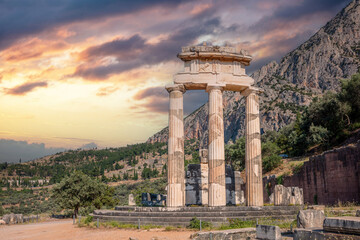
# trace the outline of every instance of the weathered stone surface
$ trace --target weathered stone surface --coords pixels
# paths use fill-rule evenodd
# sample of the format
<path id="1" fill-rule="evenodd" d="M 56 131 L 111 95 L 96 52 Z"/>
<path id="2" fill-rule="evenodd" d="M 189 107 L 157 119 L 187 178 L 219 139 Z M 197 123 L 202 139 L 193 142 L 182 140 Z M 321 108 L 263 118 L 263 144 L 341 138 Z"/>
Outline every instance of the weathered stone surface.
<path id="1" fill-rule="evenodd" d="M 288 205 L 292 204 L 293 205 L 303 205 L 304 201 L 303 200 L 303 190 L 297 187 L 285 187 L 282 185 L 276 185 L 274 189 L 274 205 L 278 206 L 283 205 Z"/>
<path id="2" fill-rule="evenodd" d="M 5 225 L 7 223 L 3 220 L 0 220 L 0 225 Z"/>
<path id="3" fill-rule="evenodd" d="M 209 94 L 209 141 L 208 150 L 209 172 L 209 206 L 225 206 L 226 204 L 225 174 L 225 163 L 224 140 L 223 110 L 223 97 L 222 95 L 223 87 L 218 85 L 208 85 L 207 90 Z"/>
<path id="4" fill-rule="evenodd" d="M 332 217 L 330 218 L 325 218 L 325 220 L 323 224 L 324 231 L 339 233 L 350 234 L 355 234 L 360 235 L 360 218 L 356 217 Z"/>
<path id="5" fill-rule="evenodd" d="M 200 163 L 203 164 L 208 164 L 208 149 L 200 149 L 199 151 Z"/>
<path id="6" fill-rule="evenodd" d="M 131 206 L 135 206 L 136 204 L 135 199 L 133 194 L 129 194 L 128 201 L 128 205 Z"/>
<path id="7" fill-rule="evenodd" d="M 256 228 L 256 237 L 257 239 L 268 240 L 278 240 L 282 239 L 281 234 L 280 228 L 278 226 L 262 225 L 257 225 Z"/>
<path id="8" fill-rule="evenodd" d="M 294 231 L 294 235 L 293 239 L 296 240 L 360 240 L 360 236 L 356 235 L 342 234 L 327 232 L 325 232 L 321 229 L 295 229 Z"/>
<path id="9" fill-rule="evenodd" d="M 245 197 L 244 192 L 241 188 L 241 187 L 244 183 L 243 178 L 242 180 L 240 171 L 234 171 L 235 185 L 235 205 L 241 205 L 246 203 L 245 201 Z"/>
<path id="10" fill-rule="evenodd" d="M 246 135 L 245 160 L 246 182 L 246 204 L 249 206 L 263 206 L 263 193 L 262 170 L 261 145 L 260 132 L 259 105 L 259 99 L 258 92 L 259 91 L 255 90 L 248 89 L 241 93 L 246 97 Z"/>
<path id="11" fill-rule="evenodd" d="M 274 204 L 274 193 L 271 193 L 269 197 L 269 202 L 270 204 Z"/>
<path id="12" fill-rule="evenodd" d="M 186 205 L 207 205 L 208 203 L 208 165 L 206 164 L 190 164 L 187 166 L 187 170 L 185 176 Z"/>
<path id="13" fill-rule="evenodd" d="M 294 235 L 293 239 L 296 240 L 324 240 L 326 239 L 323 233 L 318 229 L 295 229 L 294 231 Z"/>
<path id="14" fill-rule="evenodd" d="M 185 182 L 186 194 L 186 205 L 208 205 L 208 164 L 189 164 L 187 168 L 185 179 L 186 183 Z M 229 205 L 233 205 L 237 204 L 236 201 L 236 189 L 235 191 L 236 183 L 235 176 L 233 171 L 230 165 L 225 165 L 226 189 L 226 203 Z M 243 190 L 239 197 L 244 202 Z"/>
<path id="15" fill-rule="evenodd" d="M 297 216 L 297 227 L 300 228 L 322 228 L 323 226 L 324 221 L 325 217 L 324 212 L 319 210 L 300 210 Z"/>
<path id="16" fill-rule="evenodd" d="M 183 85 L 171 84 L 173 85 L 167 85 L 166 88 L 169 93 L 170 104 L 169 117 L 169 127 L 168 150 L 168 162 L 167 166 L 168 178 L 167 199 L 167 203 L 166 203 L 168 207 L 180 207 L 185 205 L 185 184 L 184 161 L 184 136 L 183 113 L 183 94 L 185 90 Z"/>
<path id="17" fill-rule="evenodd" d="M 298 173 L 283 179 L 285 186 L 297 186 L 303 189 L 304 195 L 304 202 L 312 204 L 334 204 L 339 201 L 346 202 L 360 202 L 360 196 L 359 192 L 360 186 L 360 141 L 355 142 L 357 143 L 324 152 L 323 154 L 310 157 L 309 161 L 305 162 L 303 166 Z"/>
<path id="18" fill-rule="evenodd" d="M 356 217 L 360 217 L 360 210 L 357 210 L 356 213 Z"/>
<path id="19" fill-rule="evenodd" d="M 196 233 L 191 236 L 191 239 L 196 240 L 207 240 L 211 239 L 218 240 L 228 240 L 232 239 L 241 240 L 253 239 L 255 237 L 256 233 L 256 229 L 254 228 L 245 228 L 241 229 L 235 229 L 219 231 L 204 232 L 200 232 Z"/>
<path id="20" fill-rule="evenodd" d="M 2 220 L 7 224 L 12 224 L 23 223 L 23 218 L 24 220 L 23 214 L 14 214 L 13 213 L 9 214 L 3 215 Z"/>

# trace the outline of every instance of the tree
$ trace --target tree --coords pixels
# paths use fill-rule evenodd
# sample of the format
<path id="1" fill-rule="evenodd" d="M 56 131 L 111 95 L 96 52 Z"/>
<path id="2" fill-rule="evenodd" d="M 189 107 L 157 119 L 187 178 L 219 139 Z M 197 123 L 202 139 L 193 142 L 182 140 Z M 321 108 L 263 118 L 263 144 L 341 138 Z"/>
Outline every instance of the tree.
<path id="1" fill-rule="evenodd" d="M 238 171 L 242 171 L 245 167 L 245 137 L 240 137 L 242 138 L 237 139 L 235 143 L 236 144 L 226 145 L 225 152 L 225 159 L 228 164 L 231 164 L 234 169 Z"/>
<path id="2" fill-rule="evenodd" d="M 152 174 L 152 172 L 150 168 L 144 168 L 141 174 L 141 177 L 144 179 L 150 179 L 150 178 Z"/>
<path id="3" fill-rule="evenodd" d="M 137 170 L 136 172 L 134 168 L 133 178 L 131 179 L 136 180 L 138 180 L 138 175 Z"/>
<path id="4" fill-rule="evenodd" d="M 52 191 L 52 197 L 59 206 L 64 209 L 73 209 L 75 217 L 77 216 L 80 207 L 88 207 L 93 205 L 98 208 L 105 204 L 110 206 L 115 204 L 114 200 L 112 197 L 112 190 L 106 185 L 96 180 L 91 178 L 83 173 L 79 171 L 74 171 L 70 176 L 66 177 L 59 183 L 55 185 Z"/>
<path id="5" fill-rule="evenodd" d="M 339 95 L 339 99 L 343 102 L 350 106 L 351 109 L 349 114 L 351 119 L 354 121 L 360 121 L 360 93 L 359 95 L 360 89 L 360 73 L 353 75 L 350 80 L 343 80 L 341 83 L 342 89 Z"/>
<path id="6" fill-rule="evenodd" d="M 268 172 L 274 169 L 279 166 L 282 162 L 282 160 L 280 156 L 279 155 L 281 150 L 280 149 L 274 142 L 268 141 L 262 144 L 262 166 L 264 173 Z"/>

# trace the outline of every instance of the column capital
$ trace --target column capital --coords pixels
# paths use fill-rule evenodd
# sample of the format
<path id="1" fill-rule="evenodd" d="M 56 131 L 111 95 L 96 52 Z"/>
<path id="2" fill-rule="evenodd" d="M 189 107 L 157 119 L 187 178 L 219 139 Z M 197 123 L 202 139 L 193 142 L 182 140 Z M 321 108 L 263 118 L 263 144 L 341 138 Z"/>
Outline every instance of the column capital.
<path id="1" fill-rule="evenodd" d="M 207 84 L 206 88 L 206 92 L 210 92 L 211 90 L 216 89 L 222 91 L 223 91 L 226 86 L 226 84 Z"/>
<path id="2" fill-rule="evenodd" d="M 186 91 L 186 90 L 183 84 L 167 84 L 165 87 L 165 88 L 169 93 L 173 91 L 179 91 L 183 93 L 187 92 Z"/>
<path id="3" fill-rule="evenodd" d="M 242 91 L 241 90 L 241 95 L 246 96 L 248 96 L 253 93 L 258 94 L 262 93 L 263 91 L 263 89 L 251 86 L 249 86 L 249 87 Z"/>

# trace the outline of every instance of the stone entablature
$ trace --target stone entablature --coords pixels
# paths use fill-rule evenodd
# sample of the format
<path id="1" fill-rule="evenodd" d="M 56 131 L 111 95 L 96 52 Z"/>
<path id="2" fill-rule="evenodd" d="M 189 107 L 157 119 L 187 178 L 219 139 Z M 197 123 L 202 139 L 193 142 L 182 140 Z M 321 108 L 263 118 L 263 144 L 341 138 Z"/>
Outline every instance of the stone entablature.
<path id="1" fill-rule="evenodd" d="M 246 75 L 245 66 L 249 65 L 252 58 L 245 50 L 241 50 L 237 51 L 235 47 L 204 46 L 193 46 L 189 47 L 183 47 L 182 52 L 177 55 L 184 62 L 184 66 L 183 70 L 174 76 L 174 84 L 183 84 L 187 90 L 197 90 L 206 89 L 208 84 L 223 84 L 224 90 L 235 91 L 242 91 L 254 84 L 254 80 L 250 77 Z"/>

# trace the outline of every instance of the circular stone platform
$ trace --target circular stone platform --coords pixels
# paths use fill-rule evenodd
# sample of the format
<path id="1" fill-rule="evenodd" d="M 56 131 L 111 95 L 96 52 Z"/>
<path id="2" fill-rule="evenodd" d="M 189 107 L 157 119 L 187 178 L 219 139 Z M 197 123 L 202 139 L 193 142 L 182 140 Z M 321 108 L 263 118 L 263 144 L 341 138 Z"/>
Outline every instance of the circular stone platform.
<path id="1" fill-rule="evenodd" d="M 117 221 L 123 223 L 138 224 L 139 218 L 142 225 L 153 224 L 153 225 L 174 226 L 188 226 L 190 221 L 193 217 L 210 222 L 215 226 L 219 226 L 222 224 L 227 224 L 229 219 L 252 220 L 267 218 L 267 219 L 284 220 L 294 220 L 299 210 L 303 209 L 303 206 L 275 206 L 253 207 L 238 206 L 216 207 L 185 207 L 177 208 L 155 207 L 141 207 L 119 206 L 112 210 L 95 210 L 93 214 L 95 222 L 98 217 L 100 221 Z"/>

